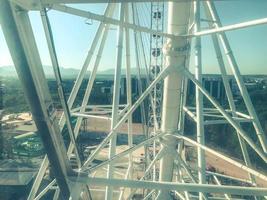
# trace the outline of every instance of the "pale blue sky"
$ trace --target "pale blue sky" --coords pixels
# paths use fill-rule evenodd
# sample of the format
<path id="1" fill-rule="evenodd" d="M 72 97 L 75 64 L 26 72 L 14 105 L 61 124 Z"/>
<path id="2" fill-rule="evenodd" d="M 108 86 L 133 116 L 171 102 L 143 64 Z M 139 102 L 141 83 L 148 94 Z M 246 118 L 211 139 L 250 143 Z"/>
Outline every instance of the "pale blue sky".
<path id="1" fill-rule="evenodd" d="M 93 25 L 87 25 L 84 18 L 76 17 L 54 11 L 49 11 L 49 16 L 51 20 L 54 37 L 60 64 L 61 66 L 65 67 L 80 68 L 83 63 L 95 32 L 98 22 L 93 21 Z M 262 25 L 245 29 L 232 31 L 227 33 L 242 73 L 249 74 L 253 73 L 258 74 L 267 73 L 267 25 Z M 216 5 L 223 24 L 232 24 L 260 18 L 267 17 L 267 0 L 236 0 L 234 1 L 227 1 L 217 2 Z M 51 65 L 50 62 L 40 19 L 39 14 L 35 12 L 30 14 L 33 27 L 43 64 L 47 65 Z M 100 69 L 106 69 L 114 67 L 116 54 L 116 31 L 111 29 L 102 60 L 100 65 Z M 203 39 L 203 58 L 204 72 L 209 73 L 214 73 L 218 72 L 212 44 L 209 37 L 205 36 Z M 0 30 L 0 66 L 12 65 L 12 61 L 9 54 L 1 29 Z M 102 13 L 106 5 L 100 4 L 102 5 L 91 5 L 84 8 L 98 13 Z M 204 23 L 202 27 L 207 27 Z"/>

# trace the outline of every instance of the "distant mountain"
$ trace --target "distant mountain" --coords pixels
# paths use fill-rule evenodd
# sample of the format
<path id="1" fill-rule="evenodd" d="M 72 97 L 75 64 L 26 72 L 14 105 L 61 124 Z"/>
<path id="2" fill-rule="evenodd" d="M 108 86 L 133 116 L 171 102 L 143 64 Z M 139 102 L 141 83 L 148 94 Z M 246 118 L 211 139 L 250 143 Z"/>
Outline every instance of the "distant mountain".
<path id="1" fill-rule="evenodd" d="M 62 78 L 67 79 L 72 79 L 77 77 L 79 73 L 80 70 L 78 69 L 70 68 L 66 68 L 60 67 L 60 70 Z M 17 78 L 17 73 L 14 66 L 3 66 L 1 67 L 0 68 L 0 76 L 10 78 Z M 43 66 L 44 71 L 47 78 L 54 78 L 54 74 L 53 67 L 51 66 L 45 66 L 47 65 Z M 116 70 L 111 68 L 102 71 L 98 71 L 97 74 L 99 76 L 110 76 L 114 75 L 115 71 Z M 138 71 L 137 68 L 132 68 L 131 70 L 131 74 L 133 75 L 137 75 Z M 141 70 L 141 74 L 144 75 L 146 74 L 146 71 L 143 67 Z M 124 75 L 126 74 L 126 70 L 124 67 L 122 70 L 122 75 Z M 88 70 L 87 72 L 88 78 L 90 73 Z"/>
<path id="2" fill-rule="evenodd" d="M 111 69 L 102 70 L 104 71 L 100 71 L 96 74 L 103 75 L 114 75 L 115 71 L 115 69 L 113 68 L 109 68 Z M 138 71 L 137 68 L 131 68 L 131 74 L 137 75 Z M 126 73 L 126 69 L 124 68 L 122 68 L 121 73 L 123 75 L 127 74 Z M 141 70 L 141 74 L 144 75 L 146 74 L 146 71 L 143 67 Z"/>
<path id="3" fill-rule="evenodd" d="M 0 76 L 7 77 L 17 77 L 17 75 L 14 67 L 12 66 L 2 66 L 4 67 L 0 67 Z"/>
<path id="4" fill-rule="evenodd" d="M 10 77 L 13 78 L 17 77 L 17 74 L 14 66 L 2 66 L 4 67 L 0 67 L 0 76 L 6 77 Z M 60 70 L 62 78 L 76 78 L 80 70 L 79 69 L 69 68 L 62 68 L 61 66 Z M 54 74 L 53 67 L 51 66 L 45 66 L 43 67 L 46 77 L 49 78 L 54 78 Z M 88 70 L 88 76 L 90 72 Z"/>
<path id="5" fill-rule="evenodd" d="M 60 67 L 60 70 L 62 78 L 67 79 L 76 79 L 81 69 L 67 68 Z M 1 66 L 0 69 L 0 77 L 15 78 L 17 78 L 17 74 L 14 66 Z M 99 71 L 97 72 L 97 76 L 103 77 L 113 77 L 115 70 L 114 68 L 110 68 L 105 70 Z M 54 72 L 52 66 L 47 66 L 47 65 L 43 67 L 45 74 L 47 78 L 54 78 Z M 251 77 L 258 78 L 266 78 L 267 75 L 263 74 L 260 75 L 256 74 L 250 74 L 248 75 L 243 75 L 243 77 L 247 78 Z M 138 72 L 137 68 L 131 68 L 131 74 L 134 76 L 138 74 Z M 146 71 L 143 67 L 141 70 L 141 75 L 144 76 L 146 75 Z M 210 75 L 217 76 L 221 76 L 218 74 L 203 74 L 203 76 L 212 76 Z M 122 75 L 126 75 L 126 69 L 122 67 Z M 87 71 L 87 75 L 84 77 L 89 77 L 90 71 Z"/>

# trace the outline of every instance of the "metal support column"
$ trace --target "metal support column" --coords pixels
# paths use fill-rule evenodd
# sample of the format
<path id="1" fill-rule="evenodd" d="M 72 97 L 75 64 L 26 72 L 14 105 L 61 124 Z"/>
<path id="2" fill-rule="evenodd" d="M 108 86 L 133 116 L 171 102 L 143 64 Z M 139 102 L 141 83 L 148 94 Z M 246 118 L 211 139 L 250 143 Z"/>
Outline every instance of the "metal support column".
<path id="1" fill-rule="evenodd" d="M 118 121 L 119 104 L 120 96 L 120 84 L 121 74 L 123 46 L 124 32 L 124 28 L 121 26 L 118 27 L 118 32 L 117 55 L 116 62 L 117 60 L 117 65 L 115 70 L 113 98 L 112 107 L 112 112 L 111 131 L 115 127 Z M 118 135 L 114 134 L 110 141 L 109 154 L 109 158 L 113 157 L 116 154 L 117 136 Z M 111 187 L 107 187 L 106 190 L 106 194 L 105 199 L 107 200 L 111 200 L 113 196 L 113 188 Z M 113 179 L 114 168 L 113 164 L 109 164 L 108 167 L 107 177 L 111 179 L 112 177 Z M 124 21 L 125 5 L 124 3 L 121 3 L 120 10 L 120 21 L 122 22 Z"/>
<path id="2" fill-rule="evenodd" d="M 71 172 L 70 166 L 68 162 L 66 151 L 64 144 L 63 139 L 59 133 L 58 125 L 54 119 L 54 109 L 47 85 L 40 85 L 40 83 L 44 84 L 45 77 L 41 67 L 41 63 L 35 42 L 31 39 L 34 38 L 31 27 L 27 11 L 15 6 L 13 13 L 10 2 L 6 0 L 0 0 L 0 17 L 1 25 L 9 50 L 16 68 L 17 73 L 28 101 L 33 117 L 47 153 L 48 158 L 51 164 L 51 166 L 55 174 L 56 179 L 61 191 L 61 198 L 68 199 L 70 195 L 70 190 L 66 176 L 67 172 Z M 29 42 L 30 38 L 32 42 Z"/>
<path id="3" fill-rule="evenodd" d="M 225 65 L 222 55 L 221 48 L 220 50 L 219 40 L 217 35 L 213 35 L 211 36 L 212 38 L 213 44 L 217 58 L 219 67 L 222 77 L 222 79 L 226 94 L 228 100 L 229 106 L 233 114 L 233 117 L 237 117 L 236 111 L 236 107 L 234 102 L 234 98 L 231 89 L 230 84 Z M 243 157 L 244 160 L 247 166 L 251 166 L 251 162 L 248 154 L 247 147 L 244 140 L 239 134 L 237 134 Z M 212 20 L 212 19 L 208 10 L 206 6 L 205 8 L 204 6 L 206 14 L 208 18 L 208 20 Z M 251 183 L 255 183 L 255 178 L 254 176 L 250 174 L 250 180 L 253 182 Z M 210 21 L 209 23 L 210 29 L 212 26 L 212 21 Z"/>
<path id="4" fill-rule="evenodd" d="M 163 37 L 157 34 L 150 34 L 150 63 L 149 67 L 150 77 L 150 81 L 153 81 L 156 77 L 158 73 L 162 70 L 163 60 L 163 54 L 162 50 L 163 46 Z M 149 136 L 156 132 L 160 128 L 161 116 L 162 95 L 163 87 L 163 82 L 159 82 L 153 90 L 150 97 L 151 99 L 151 103 L 149 107 L 149 114 L 148 125 L 154 132 L 149 132 Z M 156 30 L 161 33 L 163 32 L 164 28 L 164 2 L 151 2 L 151 29 Z M 156 150 L 158 145 L 155 140 L 152 148 L 148 148 L 147 154 L 148 160 L 147 158 L 148 163 L 147 166 L 153 159 L 156 155 Z M 152 177 L 154 181 L 159 179 L 158 174 L 156 169 L 156 165 L 154 165 L 153 170 Z"/>
<path id="5" fill-rule="evenodd" d="M 203 145 L 205 144 L 204 125 L 203 118 L 203 95 L 199 89 L 200 88 L 196 87 L 196 116 L 197 120 L 196 124 L 197 130 L 197 142 Z M 201 42 L 201 38 L 196 36 L 195 41 L 195 76 L 198 81 L 202 84 L 202 61 Z M 197 149 L 198 159 L 198 183 L 201 184 L 205 184 L 206 180 L 205 171 L 206 170 L 205 151 L 202 149 L 198 147 Z M 194 15 L 195 19 L 194 30 L 196 32 L 200 31 L 200 1 L 198 0 L 194 2 Z M 199 192 L 199 200 L 203 200 L 203 194 Z"/>
<path id="6" fill-rule="evenodd" d="M 252 103 L 250 97 L 246 88 L 240 72 L 239 69 L 237 62 L 234 56 L 230 45 L 225 33 L 223 32 L 222 32 L 218 34 L 227 58 L 233 73 L 238 85 L 240 91 L 245 103 L 247 109 L 250 115 L 253 119 L 253 125 L 256 131 L 259 141 L 264 152 L 267 153 L 267 144 L 265 135 L 257 115 Z M 207 8 L 214 23 L 215 28 L 219 28 L 223 26 L 222 25 L 214 4 L 212 1 L 207 1 L 205 5 Z"/>
<path id="7" fill-rule="evenodd" d="M 129 30 L 127 27 L 125 30 L 126 49 L 126 77 L 127 95 L 127 103 L 130 108 L 132 105 L 132 94 L 131 67 L 131 62 L 130 39 Z M 132 133 L 133 133 L 132 121 L 132 117 L 131 115 L 128 119 L 128 144 L 130 148 L 133 146 L 133 137 Z M 129 154 L 129 178 L 131 179 L 133 176 L 133 161 L 132 154 Z M 128 3 L 126 4 L 125 13 L 125 18 L 126 24 L 129 20 L 129 8 L 130 4 Z"/>
<path id="8" fill-rule="evenodd" d="M 182 109 L 180 105 L 180 99 L 182 84 L 183 77 L 182 73 L 174 72 L 169 74 L 164 81 L 164 92 L 163 96 L 162 117 L 162 123 L 161 128 L 162 132 L 167 133 L 173 134 L 177 130 L 178 122 L 179 110 Z M 189 23 L 190 14 L 191 2 L 186 2 L 180 3 L 168 2 L 168 33 L 175 34 L 187 34 Z M 166 59 L 165 67 L 170 66 L 174 68 L 181 66 L 185 67 L 187 51 L 189 46 L 187 38 L 174 38 L 168 40 L 164 50 L 165 51 Z M 174 160 L 175 156 L 171 153 L 167 153 L 163 157 L 160 162 L 160 181 L 172 181 L 173 175 L 173 170 Z M 170 138 L 164 137 L 162 141 L 162 145 L 166 146 L 171 152 L 175 152 L 176 142 Z M 169 199 L 170 197 L 167 190 L 162 190 L 156 199 Z"/>

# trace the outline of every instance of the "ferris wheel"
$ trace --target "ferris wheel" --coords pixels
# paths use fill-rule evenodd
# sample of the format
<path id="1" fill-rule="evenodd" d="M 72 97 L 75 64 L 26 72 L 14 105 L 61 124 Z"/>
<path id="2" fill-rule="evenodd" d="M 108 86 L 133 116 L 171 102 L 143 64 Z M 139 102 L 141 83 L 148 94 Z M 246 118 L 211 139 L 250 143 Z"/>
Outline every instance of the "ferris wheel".
<path id="1" fill-rule="evenodd" d="M 0 18 L 1 26 L 17 72 L 30 106 L 31 111 L 46 151 L 46 155 L 43 160 L 28 197 L 28 200 L 35 200 L 44 198 L 59 199 L 155 199 L 159 200 L 176 199 L 263 199 L 267 197 L 267 175 L 255 168 L 250 155 L 257 156 L 266 166 L 267 158 L 266 137 L 259 119 L 254 108 L 229 41 L 225 32 L 267 23 L 267 18 L 253 20 L 231 25 L 223 26 L 216 8 L 216 1 L 208 0 L 139 1 L 121 0 L 0 0 Z M 64 89 L 59 65 L 58 48 L 53 36 L 54 32 L 51 23 L 50 12 L 58 12 L 80 17 L 88 27 L 97 21 L 97 26 L 85 59 L 68 98 Z M 117 39 L 111 40 L 116 47 L 111 105 L 96 105 L 90 104 L 89 98 L 94 98 L 92 90 L 95 86 L 100 64 L 105 57 L 107 41 L 116 27 Z M 54 106 L 45 76 L 29 16 L 29 11 L 39 11 L 48 49 L 55 76 L 62 113 L 60 120 L 57 120 L 57 110 Z M 226 103 L 222 104 L 205 86 L 203 79 L 202 36 L 211 38 L 217 60 L 221 87 L 226 96 Z M 225 123 L 232 127 L 242 154 L 242 160 L 237 160 L 226 153 L 206 144 L 205 135 L 208 126 L 219 126 Z M 110 126 L 109 131 L 102 140 L 93 146 L 88 146 L 90 152 L 84 159 L 79 149 L 77 139 L 81 133 L 84 120 L 94 124 L 96 119 L 100 122 L 97 126 Z M 230 81 L 235 82 L 246 111 L 239 111 Z M 139 113 L 142 140 L 135 142 L 137 124 L 132 121 L 137 108 Z M 101 14 L 85 9 L 100 2 L 106 6 Z M 187 131 L 192 127 L 185 127 L 185 120 L 190 120 L 194 127 L 195 140 L 188 136 Z M 124 146 L 117 142 L 123 126 L 127 135 L 127 141 Z M 121 102 L 122 77 L 125 77 L 126 102 Z M 193 100 L 189 101 L 187 97 L 189 82 L 194 85 Z M 137 79 L 137 93 L 133 99 L 132 82 L 133 76 Z M 244 129 L 243 123 L 250 124 L 254 130 L 250 132 Z M 69 142 L 65 144 L 62 133 L 67 130 Z M 78 92 L 86 79 L 86 88 L 82 94 Z M 229 168 L 237 170 L 241 175 L 229 173 Z M 224 173 L 212 165 L 215 163 L 225 170 Z M 80 104 L 75 103 L 79 95 L 83 95 Z M 194 72 L 189 70 L 189 66 L 194 66 Z M 229 66 L 232 76 L 231 76 L 226 66 Z M 203 24 L 208 27 L 204 29 Z"/>

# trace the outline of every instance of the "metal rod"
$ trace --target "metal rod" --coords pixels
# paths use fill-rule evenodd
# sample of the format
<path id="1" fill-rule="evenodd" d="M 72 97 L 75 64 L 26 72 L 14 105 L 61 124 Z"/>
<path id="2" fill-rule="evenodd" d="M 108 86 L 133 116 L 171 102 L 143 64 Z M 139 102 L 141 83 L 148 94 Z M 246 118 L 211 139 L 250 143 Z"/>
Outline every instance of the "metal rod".
<path id="1" fill-rule="evenodd" d="M 132 106 L 128 111 L 121 119 L 114 128 L 108 135 L 99 145 L 97 148 L 92 154 L 85 162 L 83 166 L 83 167 L 87 167 L 93 160 L 95 157 L 99 152 L 108 142 L 113 135 L 113 133 L 119 129 L 120 127 L 136 109 L 140 104 L 147 96 L 152 90 L 155 85 L 160 81 L 166 77 L 167 75 L 173 71 L 181 71 L 184 69 L 180 67 L 177 69 L 172 69 L 174 68 L 170 65 L 160 72 L 158 76 L 149 86 L 139 98 Z"/>
<path id="2" fill-rule="evenodd" d="M 104 161 L 100 164 L 99 164 L 96 166 L 89 169 L 90 172 L 94 172 L 95 171 L 101 167 L 102 167 L 110 163 L 113 163 L 122 158 L 122 157 L 132 153 L 134 151 L 142 147 L 147 144 L 151 144 L 154 140 L 158 139 L 159 137 L 163 135 L 163 133 L 159 134 L 147 139 L 144 141 L 118 154 L 113 156 L 113 157 L 105 161 Z"/>
<path id="3" fill-rule="evenodd" d="M 220 181 L 219 180 L 216 176 L 217 175 L 213 175 L 213 177 L 215 181 L 217 184 L 217 185 L 221 185 Z M 231 200 L 231 199 L 228 194 L 225 193 L 224 195 L 227 200 Z"/>
<path id="4" fill-rule="evenodd" d="M 27 198 L 27 200 L 33 200 L 35 198 L 36 194 L 38 191 L 38 190 L 46 171 L 49 164 L 49 161 L 47 156 L 46 154 L 40 166 L 40 168 L 37 174 L 32 186 L 29 194 Z"/>
<path id="5" fill-rule="evenodd" d="M 156 192 L 157 191 L 153 190 L 147 194 L 144 198 L 143 200 L 147 200 L 150 199 L 151 195 L 154 195 L 152 194 Z"/>
<path id="6" fill-rule="evenodd" d="M 179 164 L 184 168 L 186 172 L 189 176 L 193 182 L 193 183 L 197 183 L 197 179 L 194 177 L 186 163 L 181 157 L 179 154 L 176 154 L 176 158 L 178 163 Z M 207 198 L 205 193 L 199 193 L 199 198 L 202 198 L 206 200 L 209 198 Z"/>
<path id="7" fill-rule="evenodd" d="M 232 186 L 227 186 L 221 185 L 223 186 L 214 185 L 202 184 L 202 185 L 190 183 L 183 183 L 161 182 L 144 181 L 134 180 L 113 179 L 97 178 L 92 178 L 85 175 L 84 176 L 80 175 L 79 177 L 69 178 L 70 181 L 74 181 L 77 183 L 81 183 L 92 184 L 96 185 L 103 186 L 109 185 L 115 187 L 120 187 L 139 188 L 150 189 L 161 190 L 161 191 L 165 190 L 170 191 L 168 190 L 181 191 L 197 192 L 212 193 L 224 193 L 240 195 L 253 195 L 262 196 L 267 195 L 267 188 L 250 187 Z"/>
<path id="8" fill-rule="evenodd" d="M 166 153 L 170 153 L 166 151 L 168 149 L 165 147 L 163 147 L 154 158 L 150 163 L 148 167 L 146 169 L 143 176 L 139 179 L 140 181 L 145 179 L 146 177 L 149 173 L 153 166 L 155 166 L 156 162 L 160 159 L 162 158 L 162 156 Z M 127 200 L 133 199 L 132 198 L 134 194 L 138 189 L 134 189 L 129 195 L 127 198 Z"/>
<path id="9" fill-rule="evenodd" d="M 232 116 L 235 117 L 237 117 L 236 107 L 235 105 L 233 96 L 229 82 L 229 78 L 228 78 L 222 54 L 219 43 L 218 35 L 213 34 L 212 37 L 212 39 L 214 47 L 216 53 L 219 66 L 222 76 L 222 78 L 224 85 L 230 108 L 232 112 Z M 249 156 L 246 145 L 244 141 L 240 136 L 241 135 L 237 134 L 241 149 L 244 160 L 247 166 L 251 166 L 251 162 Z M 206 5 L 204 8 L 204 9 L 209 19 L 212 20 L 212 18 L 211 14 L 208 9 Z M 255 183 L 255 178 L 250 174 L 249 173 L 250 179 L 251 181 Z M 213 27 L 213 22 L 210 21 L 209 24 L 210 27 Z"/>
<path id="10" fill-rule="evenodd" d="M 68 104 L 69 108 L 71 108 L 77 95 L 78 91 L 87 69 L 97 43 L 106 24 L 102 23 L 99 26 L 92 44 L 87 56 L 84 64 L 76 80 L 73 88 L 71 92 L 70 96 L 68 100 Z M 47 157 L 46 155 L 40 167 L 40 169 L 36 177 L 27 200 L 32 200 L 35 196 L 37 192 L 40 185 L 42 179 L 49 164 L 49 162 Z M 62 115 L 59 123 L 60 131 L 62 131 L 64 126 L 65 120 L 64 115 Z M 105 11 L 105 17 L 109 12 L 110 14 L 111 5 L 109 3 Z"/>
<path id="11" fill-rule="evenodd" d="M 126 89 L 127 103 L 130 108 L 132 105 L 132 83 L 131 78 L 132 80 L 131 73 L 131 61 L 130 40 L 130 36 L 129 29 L 127 28 L 125 28 L 125 40 L 126 52 L 125 56 L 126 60 Z M 128 144 L 129 148 L 133 147 L 133 136 L 132 131 L 133 133 L 132 121 L 132 117 L 131 114 L 127 121 L 128 135 Z M 128 167 L 127 171 L 125 175 L 125 179 L 132 179 L 133 177 L 133 158 L 132 153 L 129 153 L 128 158 Z M 129 8 L 130 4 L 128 3 L 126 3 L 125 8 L 125 21 L 126 23 L 129 22 Z M 121 188 L 119 199 L 120 200 L 124 197 L 124 194 L 126 189 L 125 188 Z"/>
<path id="12" fill-rule="evenodd" d="M 62 85 L 62 78 L 60 72 L 58 60 L 54 43 L 54 41 L 50 24 L 46 9 L 44 8 L 41 12 L 41 17 L 45 34 L 49 51 L 53 67 L 56 80 L 57 83 L 60 100 L 63 110 L 63 114 L 64 114 L 67 127 L 71 142 L 73 144 L 78 166 L 80 169 L 81 165 L 81 162 L 75 138 L 73 131 L 73 128 L 71 123 L 69 107 L 68 107 L 64 89 Z"/>
<path id="13" fill-rule="evenodd" d="M 71 92 L 68 100 L 68 104 L 71 109 L 73 105 L 73 104 L 78 92 L 81 85 L 83 79 L 85 75 L 92 57 L 94 53 L 100 38 L 102 34 L 104 29 L 106 30 L 105 26 L 106 24 L 102 22 L 101 22 L 97 30 L 94 38 L 90 48 L 88 52 L 85 60 L 80 72 L 79 73 Z M 106 17 L 112 16 L 114 8 L 115 5 L 109 3 L 106 8 L 104 12 L 104 16 L 108 16 Z"/>
<path id="14" fill-rule="evenodd" d="M 174 132 L 177 130 L 178 122 L 179 110 L 182 109 L 180 102 L 181 91 L 182 85 L 183 75 L 180 73 L 171 73 L 164 81 L 163 97 L 162 114 L 162 121 L 161 128 L 162 132 Z M 188 26 L 189 20 L 191 3 L 180 3 L 168 2 L 168 33 L 173 34 L 186 34 L 188 30 Z M 166 58 L 166 62 L 165 66 L 170 65 L 174 67 L 182 66 L 185 68 L 189 66 L 185 66 L 186 61 L 186 57 L 188 49 L 188 42 L 187 38 L 180 38 L 178 39 L 169 39 L 165 47 L 164 51 Z M 174 156 L 171 154 L 165 154 L 161 160 L 160 165 L 160 181 L 171 181 L 173 176 L 173 170 Z M 162 143 L 167 146 L 174 151 L 176 147 L 176 142 L 168 138 L 163 138 Z M 169 199 L 170 197 L 168 191 L 161 191 L 157 198 L 158 199 Z"/>
<path id="15" fill-rule="evenodd" d="M 207 152 L 208 152 L 226 161 L 243 170 L 254 175 L 254 176 L 259 178 L 267 182 L 267 176 L 253 169 L 230 158 L 210 148 L 200 144 L 193 140 L 187 137 L 180 135 L 169 135 L 167 136 L 174 137 L 175 137 L 179 139 L 182 139 L 196 146 L 198 146 Z"/>
<path id="16" fill-rule="evenodd" d="M 56 179 L 55 179 L 49 183 L 38 195 L 34 198 L 34 200 L 38 200 L 43 197 L 46 193 L 48 190 L 49 192 L 49 188 L 50 190 L 52 186 L 56 183 Z"/>
<path id="17" fill-rule="evenodd" d="M 95 61 L 92 72 L 91 72 L 89 81 L 88 81 L 87 85 L 83 99 L 81 107 L 79 112 L 85 112 L 89 99 L 92 89 L 96 76 L 96 75 L 102 55 L 105 43 L 106 42 L 109 30 L 109 25 L 106 25 L 103 33 L 101 43 L 100 41 L 99 47 Z M 75 138 L 78 135 L 82 121 L 83 117 L 79 117 L 75 125 L 74 132 Z M 112 16 L 115 8 L 115 6 L 113 5 L 109 14 Z M 71 153 L 73 151 L 73 147 L 74 146 L 70 145 L 68 151 L 68 153 Z"/>
<path id="18" fill-rule="evenodd" d="M 35 122 L 47 153 L 50 162 L 53 170 L 57 172 L 55 175 L 59 186 L 61 189 L 61 194 L 65 199 L 69 199 L 70 192 L 66 177 L 67 170 L 70 170 L 70 165 L 67 163 L 66 150 L 64 146 L 63 140 L 58 133 L 58 127 L 56 123 L 54 123 L 52 119 L 54 110 L 52 106 L 52 100 L 46 83 L 45 85 L 45 78 L 44 73 L 41 69 L 40 59 L 35 42 L 34 37 L 30 23 L 29 17 L 27 12 L 22 10 L 19 12 L 13 12 L 9 1 L 3 0 L 0 3 L 0 14 L 1 26 L 13 61 L 27 99 Z"/>
<path id="19" fill-rule="evenodd" d="M 258 19 L 250 21 L 240 23 L 231 25 L 229 25 L 222 27 L 215 27 L 217 28 L 201 31 L 196 32 L 193 34 L 189 36 L 194 37 L 209 35 L 216 33 L 223 33 L 227 31 L 229 31 L 251 27 L 259 25 L 267 24 L 267 18 L 261 18 L 263 19 Z M 213 22 L 217 23 L 217 20 L 216 22 L 212 20 L 211 22 Z"/>
<path id="20" fill-rule="evenodd" d="M 205 145 L 204 125 L 203 106 L 203 95 L 197 86 L 196 88 L 195 86 L 196 92 L 195 96 L 196 106 L 196 120 L 197 142 L 203 145 Z M 201 39 L 198 35 L 195 39 L 195 78 L 200 82 L 198 83 L 202 84 L 202 60 L 201 43 Z M 198 147 L 197 148 L 197 152 L 198 174 L 198 183 L 201 184 L 205 184 L 206 180 L 205 172 L 206 168 L 206 163 L 205 154 L 204 150 Z M 194 32 L 196 32 L 200 31 L 201 27 L 200 26 L 200 1 L 198 0 L 194 2 L 194 15 L 195 21 L 194 19 L 195 24 L 194 28 Z M 199 200 L 203 200 L 203 193 L 199 193 Z"/>
<path id="21" fill-rule="evenodd" d="M 110 24 L 120 26 L 124 26 L 122 27 L 127 28 L 143 32 L 151 34 L 157 34 L 163 37 L 172 38 L 174 37 L 174 35 L 166 33 L 160 33 L 155 30 L 151 30 L 151 29 L 146 27 L 140 26 L 127 22 L 119 22 L 121 21 L 110 17 L 106 17 L 102 15 L 97 14 L 87 11 L 85 11 L 67 6 L 62 4 L 63 5 L 58 4 L 54 4 L 51 8 L 58 11 L 74 15 L 82 17 L 89 19 L 91 19 L 106 23 L 106 24 Z"/>
<path id="22" fill-rule="evenodd" d="M 71 115 L 73 116 L 85 118 L 91 118 L 100 119 L 108 121 L 111 121 L 111 118 L 110 117 L 95 115 L 91 115 L 80 113 L 72 113 Z"/>
<path id="23" fill-rule="evenodd" d="M 49 5 L 56 4 L 64 4 L 62 3 L 71 4 L 75 4 L 94 3 L 110 3 L 110 0 L 42 0 L 42 3 L 45 4 Z M 177 2 L 184 2 L 195 1 L 193 0 L 114 0 L 111 2 L 115 3 L 119 3 L 126 2 L 124 3 L 134 2 L 132 3 L 139 2 Z M 38 4 L 33 0 L 28 0 L 29 2 L 30 3 L 23 1 L 25 0 L 14 0 L 17 2 L 23 5 L 25 5 L 25 7 L 29 7 L 33 9 L 37 9 L 38 8 Z M 212 0 L 215 1 L 222 1 L 220 0 Z M 226 1 L 231 1 L 229 0 L 223 0 Z M 207 1 L 205 0 L 200 0 L 203 1 Z"/>
<path id="24" fill-rule="evenodd" d="M 140 53 L 141 55 L 140 43 L 142 43 L 141 38 L 141 33 L 135 30 L 134 33 L 135 52 L 136 60 L 137 75 L 138 87 L 138 92 L 140 97 L 143 92 L 143 86 L 141 76 L 141 58 Z M 147 139 L 148 137 L 148 127 L 147 118 L 145 112 L 145 101 L 143 101 L 140 105 L 141 116 L 141 120 L 143 132 L 143 133 Z M 131 4 L 132 12 L 133 23 L 139 25 L 140 23 L 136 5 L 133 3 Z M 144 156 L 145 164 L 144 168 L 146 168 L 149 154 L 148 156 L 148 147 L 146 144 L 144 147 Z"/>
<path id="25" fill-rule="evenodd" d="M 130 33 L 128 28 L 125 28 L 125 35 L 126 45 L 125 43 L 126 49 L 126 77 L 127 97 L 127 104 L 130 106 L 128 107 L 132 107 L 132 85 L 131 66 L 131 54 L 130 37 Z M 128 144 L 129 148 L 132 148 L 133 146 L 133 120 L 132 115 L 130 115 L 127 121 L 128 135 Z M 132 153 L 129 153 L 128 164 L 129 164 L 127 172 L 125 178 L 130 179 L 134 178 L 133 177 L 133 158 Z M 129 16 L 129 8 L 130 4 L 128 2 L 125 7 L 125 22 L 129 22 L 130 17 Z M 123 198 L 125 190 L 125 188 L 124 187 L 122 192 L 121 190 L 120 196 L 120 200 Z"/>
<path id="26" fill-rule="evenodd" d="M 231 118 L 220 105 L 202 86 L 194 77 L 189 71 L 185 69 L 184 72 L 187 77 L 192 80 L 195 84 L 207 98 L 220 112 L 232 126 L 236 129 L 238 134 L 243 138 L 264 161 L 267 162 L 267 158 L 265 154 L 262 150 L 263 149 L 259 149 L 252 139 L 248 136 L 242 128 Z"/>
<path id="27" fill-rule="evenodd" d="M 125 27 L 126 50 L 126 74 L 127 92 L 127 105 L 128 103 L 129 107 L 132 107 L 132 94 L 131 67 L 131 61 L 130 40 L 129 29 Z M 130 149 L 133 145 L 133 134 L 132 119 L 132 115 L 130 115 L 128 119 L 128 145 Z M 133 161 L 132 154 L 129 154 L 129 178 L 131 179 L 133 176 L 133 164 L 132 159 Z M 126 4 L 125 17 L 125 22 L 128 22 L 129 20 L 129 4 Z"/>
<path id="28" fill-rule="evenodd" d="M 121 72 L 123 51 L 124 30 L 124 28 L 120 25 L 119 27 L 118 25 L 117 53 L 116 62 L 117 62 L 115 70 L 114 79 L 113 102 L 112 100 L 112 115 L 111 126 L 111 130 L 113 130 L 116 125 L 118 121 L 118 114 L 119 106 L 118 108 L 120 97 L 120 88 Z M 117 142 L 117 135 L 115 131 L 114 133 L 110 140 L 109 147 L 109 153 L 108 157 L 110 158 L 114 156 L 116 154 Z M 111 187 L 107 187 L 106 190 L 106 194 L 105 199 L 107 200 L 111 200 L 113 197 L 113 188 Z M 125 8 L 125 4 L 121 2 L 120 9 L 120 22 L 124 22 Z M 113 178 L 114 167 L 112 163 L 109 163 L 107 173 L 107 178 Z"/>
<path id="29" fill-rule="evenodd" d="M 253 125 L 255 129 L 262 148 L 265 153 L 267 153 L 267 147 L 266 138 L 263 130 L 254 108 L 243 80 L 236 61 L 232 51 L 228 40 L 225 33 L 223 32 L 219 34 L 219 38 L 221 42 L 227 58 L 238 85 L 240 91 L 245 103 L 247 109 L 251 117 L 253 117 Z M 221 27 L 221 23 L 217 12 L 213 2 L 209 1 L 206 1 L 206 4 L 203 5 L 207 6 L 207 7 L 214 22 L 214 26 L 217 28 Z"/>
<path id="30" fill-rule="evenodd" d="M 206 171 L 207 174 L 214 175 L 217 177 L 220 177 L 229 179 L 238 181 L 246 183 L 251 183 L 251 181 L 249 180 L 238 178 L 230 176 L 223 174 L 215 173 L 217 172 Z"/>
<path id="31" fill-rule="evenodd" d="M 204 125 L 208 125 L 221 124 L 226 124 L 230 123 L 226 120 L 205 120 L 204 123 Z M 247 122 L 251 122 L 251 120 L 245 119 L 234 119 L 233 117 L 234 120 L 240 124 L 241 122 L 245 123 L 243 122 L 249 123 Z"/>

